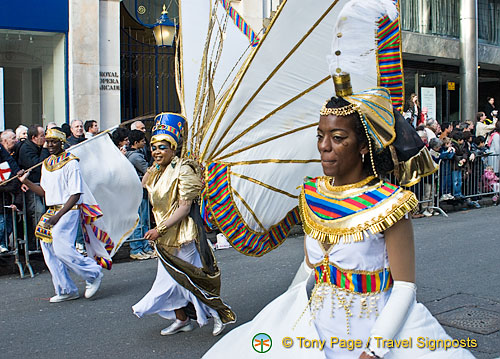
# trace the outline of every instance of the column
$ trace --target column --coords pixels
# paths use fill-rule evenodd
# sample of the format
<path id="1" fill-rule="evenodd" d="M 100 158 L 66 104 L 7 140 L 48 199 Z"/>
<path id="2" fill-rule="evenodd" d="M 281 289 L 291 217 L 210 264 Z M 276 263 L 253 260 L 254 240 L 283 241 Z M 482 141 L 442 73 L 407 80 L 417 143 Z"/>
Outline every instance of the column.
<path id="1" fill-rule="evenodd" d="M 99 66 L 99 22 L 99 0 L 69 0 L 69 25 L 68 48 L 69 66 L 68 64 L 69 110 L 69 120 L 78 119 L 84 122 L 91 119 L 99 122 L 100 118 Z"/>
<path id="2" fill-rule="evenodd" d="M 99 76 L 100 106 L 100 126 L 101 130 L 120 124 L 121 120 L 120 109 L 121 109 L 120 94 L 120 0 L 99 0 L 99 30 L 100 40 L 99 55 L 100 59 Z"/>
<path id="3" fill-rule="evenodd" d="M 476 0 L 460 0 L 460 50 L 461 54 L 460 61 L 460 74 L 461 78 L 460 89 L 460 104 L 461 122 L 468 120 L 474 121 L 477 112 L 478 86 L 478 55 L 477 20 L 477 7 Z"/>

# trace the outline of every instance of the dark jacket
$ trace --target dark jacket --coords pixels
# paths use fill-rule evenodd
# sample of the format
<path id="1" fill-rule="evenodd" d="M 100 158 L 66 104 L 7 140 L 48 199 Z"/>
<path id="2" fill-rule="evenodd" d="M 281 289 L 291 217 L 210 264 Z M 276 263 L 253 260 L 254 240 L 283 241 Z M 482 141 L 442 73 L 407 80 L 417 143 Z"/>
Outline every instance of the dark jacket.
<path id="1" fill-rule="evenodd" d="M 18 164 L 5 148 L 0 143 L 0 163 L 7 161 L 12 172 L 11 175 L 13 176 L 17 174 L 20 170 Z"/>
<path id="2" fill-rule="evenodd" d="M 14 147 L 12 151 L 11 155 L 18 164 L 19 156 L 19 152 L 22 145 L 24 144 L 25 140 L 24 140 L 17 142 Z"/>
<path id="3" fill-rule="evenodd" d="M 461 145 L 456 141 L 452 139 L 452 146 L 455 150 L 455 154 L 453 158 L 452 170 L 463 170 L 465 166 L 465 163 L 459 166 L 459 162 L 463 159 L 468 159 L 468 154 L 465 141 Z"/>
<path id="4" fill-rule="evenodd" d="M 72 146 L 82 142 L 86 140 L 85 136 L 80 137 L 70 136 L 67 140 L 65 145 L 65 149 L 66 149 Z"/>
<path id="5" fill-rule="evenodd" d="M 484 108 L 484 112 L 485 112 L 487 118 L 491 119 L 492 118 L 491 113 L 493 110 L 497 110 L 499 109 L 493 106 L 489 103 L 487 103 Z"/>
<path id="6" fill-rule="evenodd" d="M 19 166 L 22 169 L 27 169 L 41 162 L 45 159 L 50 155 L 47 149 L 39 146 L 34 143 L 30 140 L 25 140 L 20 148 L 19 153 Z M 41 165 L 31 171 L 30 175 L 28 177 L 29 180 L 35 183 L 39 183 L 41 178 Z"/>

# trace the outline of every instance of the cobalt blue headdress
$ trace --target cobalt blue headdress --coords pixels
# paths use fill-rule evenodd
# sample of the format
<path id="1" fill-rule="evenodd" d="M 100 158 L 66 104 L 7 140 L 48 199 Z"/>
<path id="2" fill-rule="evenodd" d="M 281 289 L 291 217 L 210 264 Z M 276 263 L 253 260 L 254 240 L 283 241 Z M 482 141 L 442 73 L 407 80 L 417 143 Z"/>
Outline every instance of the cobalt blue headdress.
<path id="1" fill-rule="evenodd" d="M 151 144 L 161 141 L 168 141 L 171 145 L 172 149 L 176 149 L 184 126 L 186 122 L 186 120 L 182 115 L 173 113 L 159 113 L 155 118 L 155 123 L 152 129 L 152 133 Z"/>

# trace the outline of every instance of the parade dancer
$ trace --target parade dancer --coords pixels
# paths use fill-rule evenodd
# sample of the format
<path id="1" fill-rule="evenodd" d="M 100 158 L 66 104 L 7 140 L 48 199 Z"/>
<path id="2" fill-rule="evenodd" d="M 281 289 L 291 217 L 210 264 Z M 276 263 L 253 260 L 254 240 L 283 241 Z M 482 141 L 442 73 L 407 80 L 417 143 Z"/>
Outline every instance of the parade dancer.
<path id="1" fill-rule="evenodd" d="M 161 331 L 161 335 L 170 335 L 180 332 L 186 332 L 195 329 L 190 319 L 195 319 L 201 327 L 207 323 L 210 317 L 214 319 L 213 336 L 218 335 L 223 331 L 224 325 L 235 321 L 235 315 L 227 305 L 220 299 L 220 273 L 211 249 L 206 239 L 197 201 L 200 195 L 202 185 L 199 165 L 193 160 L 180 158 L 175 155 L 186 120 L 178 114 L 164 113 L 157 116 L 152 132 L 151 147 L 154 164 L 148 170 L 142 180 L 143 185 L 148 191 L 157 227 L 146 232 L 145 238 L 153 242 L 159 258 L 157 275 L 152 287 L 145 297 L 132 307 L 134 314 L 140 317 L 150 314 L 157 314 L 167 319 L 176 319 L 171 325 Z"/>
<path id="2" fill-rule="evenodd" d="M 69 269 L 86 280 L 85 298 L 91 298 L 98 290 L 103 276 L 101 266 L 109 268 L 110 264 L 104 251 L 104 243 L 95 243 L 96 236 L 87 234 L 88 226 L 103 213 L 96 204 L 81 175 L 78 158 L 63 150 L 66 139 L 66 135 L 56 127 L 48 130 L 45 137 L 48 151 L 52 155 L 43 162 L 40 186 L 28 180 L 29 171 L 18 179 L 39 196 L 44 197 L 48 211 L 42 216 L 34 234 L 41 240 L 41 246 L 46 264 L 51 273 L 56 295 L 50 298 L 50 303 L 62 302 L 79 298 L 78 289 L 69 275 Z M 84 230 L 90 257 L 85 257 L 77 252 L 74 245 L 78 229 L 82 220 L 85 224 Z M 94 254 L 95 260 L 91 258 L 90 254 Z"/>
<path id="3" fill-rule="evenodd" d="M 342 89 L 321 108 L 317 138 L 324 176 L 305 179 L 299 199 L 299 207 L 304 230 L 306 262 L 313 270 L 308 279 L 299 283 L 269 304 L 250 322 L 230 332 L 203 357 L 212 358 L 242 356 L 253 351 L 246 348 L 254 335 L 262 331 L 272 338 L 299 338 L 315 339 L 326 343 L 321 351 L 307 351 L 310 358 L 437 358 L 474 358 L 461 344 L 447 349 L 433 347 L 416 341 L 426 337 L 434 342 L 453 343 L 451 339 L 423 305 L 416 302 L 413 231 L 408 214 L 417 207 L 418 201 L 413 193 L 383 180 L 388 171 L 394 170 L 401 181 L 433 172 L 434 168 L 430 155 L 416 133 L 397 111 L 393 111 L 387 90 L 379 88 L 364 91 L 360 94 L 351 94 L 348 75 L 340 75 L 336 81 Z M 303 358 L 300 342 L 292 347 L 276 345 L 271 348 L 273 358 Z M 348 350 L 340 344 L 340 340 L 363 343 Z M 412 345 L 397 348 L 392 343 L 412 339 Z"/>

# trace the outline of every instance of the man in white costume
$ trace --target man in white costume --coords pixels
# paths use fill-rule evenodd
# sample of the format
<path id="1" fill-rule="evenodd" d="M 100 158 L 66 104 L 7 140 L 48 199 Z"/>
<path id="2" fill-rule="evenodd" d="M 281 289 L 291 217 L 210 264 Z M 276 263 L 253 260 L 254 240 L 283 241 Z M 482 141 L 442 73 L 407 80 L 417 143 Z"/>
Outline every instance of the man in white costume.
<path id="1" fill-rule="evenodd" d="M 78 289 L 69 275 L 69 269 L 87 281 L 85 297 L 90 298 L 98 291 L 103 275 L 101 271 L 103 263 L 111 262 L 100 257 L 108 257 L 105 252 L 106 243 L 96 244 L 96 236 L 92 235 L 89 230 L 93 223 L 102 213 L 89 191 L 82 177 L 77 157 L 63 150 L 66 137 L 64 133 L 56 128 L 47 130 L 46 141 L 48 150 L 51 155 L 43 162 L 40 186 L 33 183 L 27 178 L 29 172 L 25 173 L 19 180 L 26 185 L 39 196 L 44 196 L 48 210 L 42 217 L 36 229 L 36 235 L 41 241 L 41 246 L 46 264 L 51 273 L 56 295 L 49 299 L 51 303 L 55 303 L 79 298 Z M 82 220 L 85 225 L 84 229 L 89 257 L 85 257 L 76 251 L 74 244 L 78 229 Z M 96 260 L 91 258 L 92 253 Z"/>

